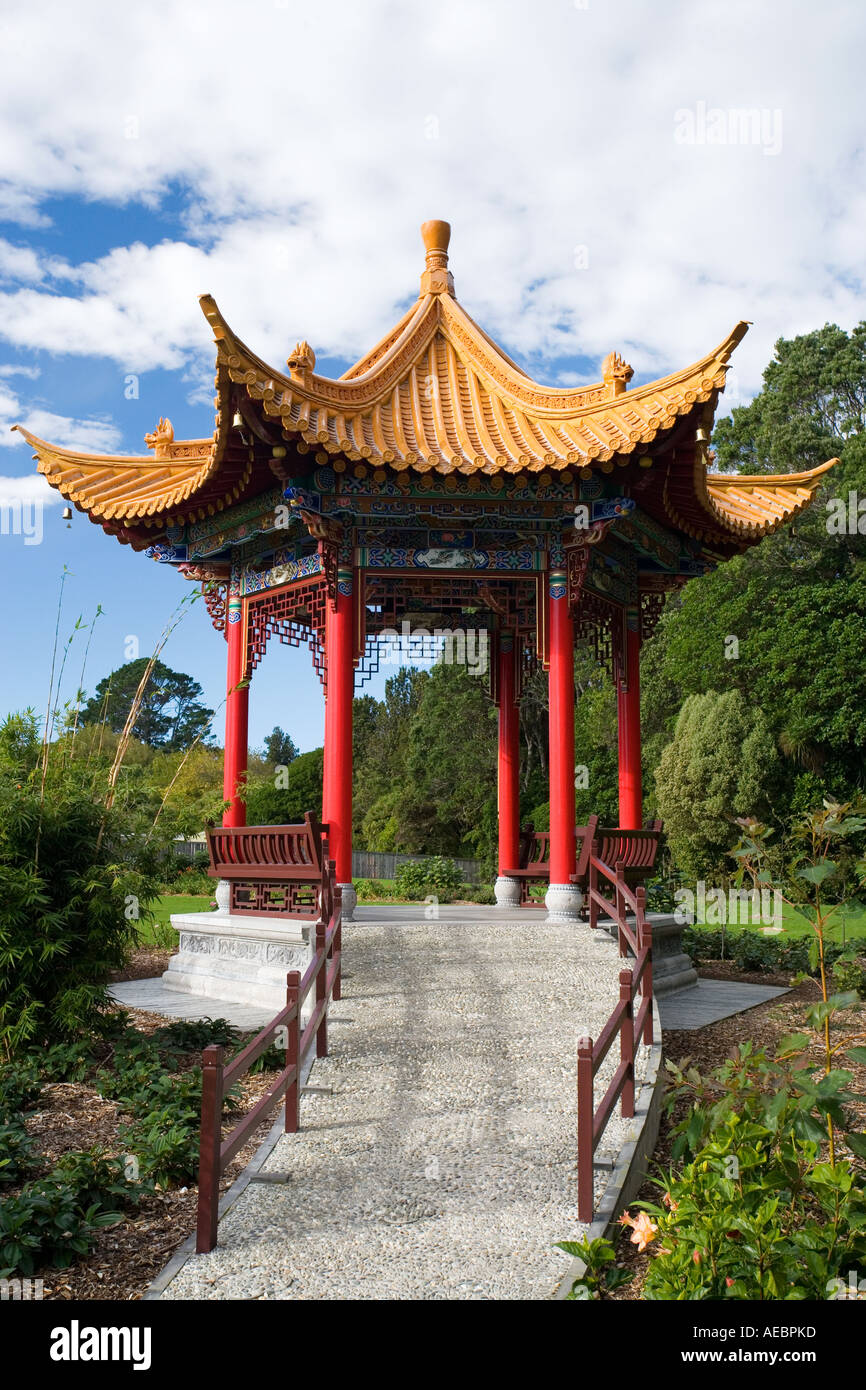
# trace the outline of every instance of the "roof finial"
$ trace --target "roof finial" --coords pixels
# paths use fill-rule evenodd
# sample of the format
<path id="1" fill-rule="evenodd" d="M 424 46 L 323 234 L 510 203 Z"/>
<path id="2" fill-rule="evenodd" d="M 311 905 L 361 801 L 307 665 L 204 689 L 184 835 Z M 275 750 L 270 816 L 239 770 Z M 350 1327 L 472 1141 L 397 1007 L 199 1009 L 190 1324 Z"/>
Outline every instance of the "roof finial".
<path id="1" fill-rule="evenodd" d="M 612 351 L 604 360 L 602 367 L 603 380 L 614 397 L 626 391 L 628 385 L 634 374 L 632 366 L 625 362 L 618 352 Z"/>
<path id="2" fill-rule="evenodd" d="M 421 277 L 421 295 L 441 293 L 454 294 L 454 284 L 452 275 L 448 269 L 448 248 L 451 231 L 450 223 L 439 220 L 431 220 L 422 224 L 421 231 L 426 250 L 426 268 Z"/>

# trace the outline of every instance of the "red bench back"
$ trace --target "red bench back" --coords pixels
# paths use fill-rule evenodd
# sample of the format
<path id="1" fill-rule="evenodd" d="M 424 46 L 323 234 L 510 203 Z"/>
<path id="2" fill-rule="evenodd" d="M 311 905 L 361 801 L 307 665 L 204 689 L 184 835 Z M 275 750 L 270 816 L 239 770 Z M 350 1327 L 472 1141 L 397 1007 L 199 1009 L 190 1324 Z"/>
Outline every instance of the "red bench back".
<path id="1" fill-rule="evenodd" d="M 598 827 L 596 834 L 598 846 L 598 857 L 612 869 L 621 861 L 626 871 L 639 871 L 642 875 L 650 873 L 654 867 L 660 842 L 661 822 L 656 821 L 651 828 L 627 830 L 615 827 Z"/>
<path id="2" fill-rule="evenodd" d="M 520 840 L 520 854 L 518 868 L 523 869 L 537 869 L 541 872 L 549 872 L 550 846 L 550 831 L 534 831 L 530 825 L 522 829 Z M 586 873 L 593 840 L 597 832 L 598 816 L 590 816 L 586 826 L 576 827 L 575 833 L 577 844 L 577 874 Z"/>
<path id="3" fill-rule="evenodd" d="M 206 834 L 210 861 L 208 872 L 211 876 L 226 879 L 320 879 L 322 874 L 322 826 L 308 812 L 302 824 L 296 825 L 211 828 Z"/>

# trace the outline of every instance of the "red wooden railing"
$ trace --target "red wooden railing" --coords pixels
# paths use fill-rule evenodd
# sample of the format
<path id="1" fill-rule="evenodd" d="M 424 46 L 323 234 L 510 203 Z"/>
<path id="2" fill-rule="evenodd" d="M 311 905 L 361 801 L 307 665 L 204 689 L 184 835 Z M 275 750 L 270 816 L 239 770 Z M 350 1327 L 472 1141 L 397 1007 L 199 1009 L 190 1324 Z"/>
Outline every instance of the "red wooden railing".
<path id="1" fill-rule="evenodd" d="M 634 959 L 631 968 L 619 972 L 620 999 L 595 1043 L 589 1036 L 578 1040 L 577 1090 L 578 1116 L 578 1218 L 583 1223 L 591 1222 L 594 1202 L 593 1170 L 595 1153 L 618 1098 L 623 1118 L 633 1118 L 635 1093 L 635 1054 L 640 1043 L 653 1043 L 652 992 L 652 932 L 645 914 L 645 888 L 632 889 L 626 884 L 624 863 L 619 860 L 613 870 L 601 859 L 597 840 L 589 857 L 588 891 L 591 928 L 597 927 L 600 909 L 616 923 L 620 955 L 625 957 L 630 949 Z M 594 1105 L 594 1079 L 618 1035 L 620 1042 L 620 1063 L 597 1109 Z M 613 897 L 605 897 L 599 886 L 600 879 L 613 888 Z"/>
<path id="2" fill-rule="evenodd" d="M 201 1119 L 197 1236 L 196 1249 L 201 1254 L 212 1250 L 218 1241 L 219 1181 L 230 1161 L 285 1095 L 285 1133 L 297 1133 L 299 1126 L 300 1083 L 305 1059 L 315 1039 L 317 1057 L 327 1056 L 327 1013 L 329 1000 L 341 998 L 341 958 L 342 894 L 335 882 L 335 863 L 330 860 L 324 897 L 328 912 L 327 926 L 323 915 L 316 925 L 315 954 L 302 978 L 297 970 L 287 974 L 287 1004 L 227 1067 L 224 1063 L 224 1047 L 213 1045 L 204 1049 Z M 232 1131 L 222 1138 L 223 1103 L 229 1088 L 247 1073 L 254 1062 L 270 1047 L 284 1028 L 286 1032 L 285 1066 L 274 1083 Z M 315 985 L 315 1005 L 304 1030 L 300 1030 L 301 1011 L 310 991 Z"/>

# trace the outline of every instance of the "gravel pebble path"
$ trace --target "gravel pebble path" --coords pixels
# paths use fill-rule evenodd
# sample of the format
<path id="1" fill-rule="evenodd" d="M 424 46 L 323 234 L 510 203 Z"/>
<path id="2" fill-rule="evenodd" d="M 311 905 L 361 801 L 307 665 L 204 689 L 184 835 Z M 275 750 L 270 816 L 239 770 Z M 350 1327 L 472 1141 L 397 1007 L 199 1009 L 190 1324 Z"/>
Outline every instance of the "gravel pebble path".
<path id="1" fill-rule="evenodd" d="M 344 928 L 346 981 L 343 1000 L 331 1007 L 329 1057 L 315 1062 L 311 1083 L 331 1092 L 308 1092 L 302 1100 L 300 1134 L 281 1138 L 262 1169 L 278 1180 L 251 1183 L 221 1224 L 219 1247 L 209 1255 L 192 1256 L 161 1296 L 168 1299 L 547 1299 L 568 1267 L 568 1258 L 553 1243 L 583 1233 L 576 1216 L 576 1042 L 585 1031 L 596 1037 L 617 999 L 620 959 L 607 935 L 545 922 L 540 914 L 531 921 L 356 922 Z M 606 1150 L 618 1150 L 632 1124 L 615 1114 L 603 1141 Z M 597 1082 L 597 1104 L 619 1056 L 616 1043 Z M 608 1173 L 596 1171 L 597 1197 Z"/>

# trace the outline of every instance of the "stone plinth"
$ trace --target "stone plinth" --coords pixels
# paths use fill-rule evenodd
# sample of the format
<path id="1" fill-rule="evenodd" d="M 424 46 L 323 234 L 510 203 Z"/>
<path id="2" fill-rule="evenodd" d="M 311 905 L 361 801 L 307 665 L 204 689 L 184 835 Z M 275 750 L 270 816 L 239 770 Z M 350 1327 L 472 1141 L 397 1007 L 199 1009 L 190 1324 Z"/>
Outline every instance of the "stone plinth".
<path id="1" fill-rule="evenodd" d="M 690 958 L 682 949 L 682 934 L 685 924 L 678 922 L 674 914 L 647 913 L 647 919 L 652 928 L 653 954 L 652 966 L 653 974 L 653 995 L 658 997 L 677 990 L 690 988 L 698 984 L 698 976 Z M 599 923 L 599 929 L 606 929 L 611 935 L 616 936 L 614 924 L 608 919 L 602 919 Z"/>
<path id="2" fill-rule="evenodd" d="M 691 959 L 684 951 L 682 945 L 682 935 L 685 924 L 678 922 L 673 914 L 647 914 L 652 926 L 653 948 L 653 993 L 658 997 L 674 991 L 694 987 L 698 982 L 698 976 Z"/>
<path id="3" fill-rule="evenodd" d="M 496 881 L 494 889 L 496 905 L 501 908 L 519 908 L 521 903 L 521 884 L 519 879 L 500 875 Z"/>
<path id="4" fill-rule="evenodd" d="M 285 1004 L 287 971 L 297 970 L 303 974 L 310 962 L 314 946 L 315 922 L 291 918 L 232 914 L 222 909 L 222 905 L 214 912 L 171 915 L 171 924 L 179 934 L 179 953 L 172 957 L 162 979 L 165 987 L 189 994 L 266 1007 L 276 1013 Z"/>

